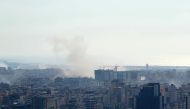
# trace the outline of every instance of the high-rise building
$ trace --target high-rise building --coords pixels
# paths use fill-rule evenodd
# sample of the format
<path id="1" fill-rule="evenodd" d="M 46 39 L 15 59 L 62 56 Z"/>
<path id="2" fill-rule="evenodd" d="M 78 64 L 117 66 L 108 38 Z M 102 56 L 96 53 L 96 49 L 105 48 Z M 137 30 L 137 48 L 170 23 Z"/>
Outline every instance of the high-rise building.
<path id="1" fill-rule="evenodd" d="M 186 95 L 185 104 L 186 104 L 185 109 L 190 109 L 190 94 L 189 92 L 187 97 Z"/>
<path id="2" fill-rule="evenodd" d="M 108 82 L 108 81 L 111 82 L 111 81 L 116 79 L 121 80 L 127 82 L 133 81 L 137 81 L 138 80 L 138 76 L 141 71 L 135 71 L 137 70 L 131 71 L 123 71 L 107 70 L 95 70 L 95 79 L 99 81 Z"/>
<path id="3" fill-rule="evenodd" d="M 35 96 L 37 97 L 33 97 L 32 100 L 32 109 L 54 109 L 58 106 L 56 106 L 56 102 L 53 98 L 49 97 L 39 96 Z"/>
<path id="4" fill-rule="evenodd" d="M 138 96 L 137 97 L 136 105 L 136 109 L 163 109 L 163 97 L 161 96 L 160 89 L 160 84 L 158 83 L 148 83 L 150 84 L 146 84 L 145 87 L 144 85 L 140 92 Z"/>

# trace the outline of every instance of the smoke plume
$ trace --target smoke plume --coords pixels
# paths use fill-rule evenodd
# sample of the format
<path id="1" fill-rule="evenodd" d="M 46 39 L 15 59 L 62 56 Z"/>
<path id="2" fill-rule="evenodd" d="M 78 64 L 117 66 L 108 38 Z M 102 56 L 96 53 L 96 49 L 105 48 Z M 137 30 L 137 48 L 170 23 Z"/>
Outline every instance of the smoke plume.
<path id="1" fill-rule="evenodd" d="M 70 38 L 60 37 L 56 37 L 55 39 L 54 37 L 53 49 L 59 62 L 64 66 L 64 74 L 65 76 L 74 77 L 92 77 L 93 73 L 92 72 L 92 61 L 87 53 L 87 45 L 85 42 L 83 37 L 76 37 Z"/>

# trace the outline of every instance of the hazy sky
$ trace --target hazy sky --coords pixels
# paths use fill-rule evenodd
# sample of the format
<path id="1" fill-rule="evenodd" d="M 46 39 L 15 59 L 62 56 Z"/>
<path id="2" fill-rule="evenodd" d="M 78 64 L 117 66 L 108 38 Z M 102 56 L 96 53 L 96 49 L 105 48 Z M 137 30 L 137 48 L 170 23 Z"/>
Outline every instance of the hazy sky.
<path id="1" fill-rule="evenodd" d="M 94 57 L 95 59 L 104 61 L 106 63 L 124 65 L 143 65 L 147 63 L 157 65 L 190 65 L 190 0 L 0 0 L 0 57 L 39 57 L 55 59 L 55 54 L 53 48 L 52 40 L 55 37 L 62 37 L 66 38 L 75 37 L 83 37 L 87 47 L 87 53 L 90 57 Z"/>

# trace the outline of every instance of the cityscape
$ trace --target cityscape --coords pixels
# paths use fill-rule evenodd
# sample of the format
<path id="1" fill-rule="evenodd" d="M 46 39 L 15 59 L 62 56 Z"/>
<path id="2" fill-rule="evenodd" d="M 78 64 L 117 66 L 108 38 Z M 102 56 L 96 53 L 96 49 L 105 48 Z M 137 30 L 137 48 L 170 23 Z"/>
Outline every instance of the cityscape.
<path id="1" fill-rule="evenodd" d="M 190 109 L 190 0 L 0 0 L 0 109 Z"/>
<path id="2" fill-rule="evenodd" d="M 166 66 L 149 66 L 148 64 L 145 66 L 122 66 L 126 69 L 120 69 L 121 66 L 110 66 L 109 68 L 102 68 L 94 70 L 94 77 L 70 77 L 64 76 L 64 71 L 58 68 L 48 68 L 42 69 L 38 68 L 32 69 L 26 69 L 26 65 L 21 67 L 20 64 L 13 64 L 9 63 L 9 66 L 5 67 L 0 67 L 0 81 L 1 79 L 0 88 L 0 103 L 1 109 L 189 109 L 190 103 L 190 82 L 189 77 L 190 67 Z"/>

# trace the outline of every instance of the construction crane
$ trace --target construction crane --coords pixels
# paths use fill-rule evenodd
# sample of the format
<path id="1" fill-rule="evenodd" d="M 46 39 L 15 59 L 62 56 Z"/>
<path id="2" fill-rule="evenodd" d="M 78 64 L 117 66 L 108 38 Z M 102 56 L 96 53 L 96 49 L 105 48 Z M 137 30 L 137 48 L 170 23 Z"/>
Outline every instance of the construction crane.
<path id="1" fill-rule="evenodd" d="M 118 70 L 118 66 L 115 66 L 113 70 L 116 71 Z"/>

